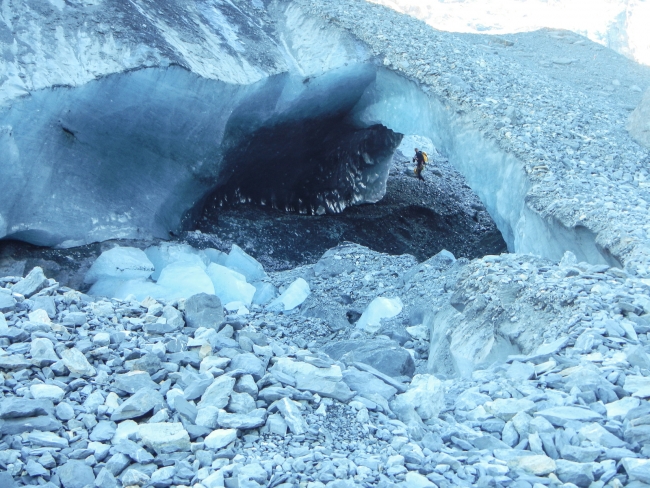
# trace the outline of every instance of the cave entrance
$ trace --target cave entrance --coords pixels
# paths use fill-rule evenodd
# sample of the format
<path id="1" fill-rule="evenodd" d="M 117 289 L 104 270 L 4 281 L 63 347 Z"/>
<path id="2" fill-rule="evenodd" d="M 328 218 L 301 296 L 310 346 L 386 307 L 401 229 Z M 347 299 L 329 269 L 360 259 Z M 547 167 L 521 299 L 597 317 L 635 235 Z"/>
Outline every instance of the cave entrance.
<path id="1" fill-rule="evenodd" d="M 241 183 L 246 175 L 237 175 L 230 181 L 237 183 L 214 192 L 193 227 L 182 237 L 196 247 L 215 247 L 227 251 L 234 242 L 243 247 L 264 265 L 266 269 L 281 270 L 317 261 L 325 251 L 345 241 L 358 243 L 376 251 L 392 254 L 410 254 L 422 261 L 445 249 L 457 256 L 471 259 L 489 254 L 499 254 L 507 251 L 507 246 L 495 223 L 478 197 L 467 184 L 463 177 L 446 158 L 440 155 L 429 138 L 422 136 L 399 136 L 400 144 L 391 151 L 386 171 L 385 192 L 377 202 L 351 206 L 336 212 L 313 211 L 314 207 L 304 205 L 308 200 L 308 189 L 303 189 L 302 208 L 294 206 L 291 200 L 266 199 L 255 189 L 268 190 L 276 188 L 281 170 L 273 175 L 264 175 L 259 179 L 276 185 L 260 186 L 252 178 L 247 187 Z M 414 147 L 422 148 L 429 156 L 429 163 L 423 174 L 426 181 L 422 182 L 415 177 L 412 156 Z M 324 162 L 314 155 L 312 165 L 319 161 L 339 176 L 355 170 L 357 161 L 350 161 L 342 166 L 332 163 L 346 153 L 339 150 L 332 159 Z M 286 156 L 278 168 L 291 172 L 296 160 Z M 371 138 L 362 139 L 368 144 L 378 140 L 383 151 L 384 138 Z M 277 148 L 283 137 L 278 137 L 269 145 L 256 146 Z M 269 141 L 266 135 L 250 141 Z M 296 154 L 301 154 L 301 146 L 311 146 L 304 143 L 297 146 Z M 312 141 L 313 134 L 306 134 L 304 141 Z M 320 175 L 328 174 L 324 169 L 317 169 Z M 297 134 L 286 127 L 286 134 Z M 287 198 L 290 193 L 278 193 Z M 343 147 L 335 142 L 336 149 Z M 376 129 L 381 134 L 385 129 Z M 332 198 L 331 202 L 342 201 Z M 392 142 L 395 135 L 389 135 Z"/>

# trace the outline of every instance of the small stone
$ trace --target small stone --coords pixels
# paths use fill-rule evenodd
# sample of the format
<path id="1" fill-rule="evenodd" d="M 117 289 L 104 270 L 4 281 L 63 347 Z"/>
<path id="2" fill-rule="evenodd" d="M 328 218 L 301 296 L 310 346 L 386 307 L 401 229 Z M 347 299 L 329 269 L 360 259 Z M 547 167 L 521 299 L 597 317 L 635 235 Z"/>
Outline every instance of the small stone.
<path id="1" fill-rule="evenodd" d="M 596 443 L 607 448 L 614 448 L 625 447 L 627 444 L 613 434 L 597 423 L 592 423 L 583 427 L 579 430 L 579 434 L 583 438 Z"/>
<path id="2" fill-rule="evenodd" d="M 566 483 L 572 483 L 582 488 L 587 488 L 594 481 L 594 477 L 591 463 L 578 463 L 560 459 L 556 461 L 556 474 L 560 480 Z"/>
<path id="3" fill-rule="evenodd" d="M 42 367 L 49 366 L 59 361 L 59 358 L 54 350 L 53 344 L 51 340 L 46 338 L 34 338 L 31 343 L 30 352 L 33 361 L 37 366 Z"/>
<path id="4" fill-rule="evenodd" d="M 0 313 L 5 313 L 14 311 L 16 306 L 16 301 L 11 295 L 11 294 L 0 291 Z"/>
<path id="5" fill-rule="evenodd" d="M 501 419 L 507 422 L 521 412 L 529 412 L 535 408 L 535 403 L 527 399 L 514 399 L 511 398 L 507 399 L 498 399 L 488 402 L 484 405 L 486 410 L 496 417 Z"/>
<path id="6" fill-rule="evenodd" d="M 114 422 L 104 420 L 100 420 L 94 428 L 89 436 L 89 440 L 100 442 L 106 441 L 110 441 L 114 437 L 116 430 L 116 426 Z"/>
<path id="7" fill-rule="evenodd" d="M 92 468 L 83 462 L 75 460 L 69 460 L 62 466 L 58 468 L 57 473 L 64 488 L 83 488 L 89 485 L 94 485 L 95 477 Z"/>
<path id="8" fill-rule="evenodd" d="M 623 458 L 622 463 L 628 476 L 632 480 L 636 480 L 650 485 L 650 459 Z"/>
<path id="9" fill-rule="evenodd" d="M 223 375 L 216 378 L 203 394 L 200 401 L 197 406 L 200 409 L 204 407 L 211 406 L 221 409 L 226 407 L 229 401 L 230 394 L 232 393 L 236 380 L 232 377 Z"/>
<path id="10" fill-rule="evenodd" d="M 521 469 L 535 476 L 545 476 L 555 471 L 556 469 L 556 463 L 550 457 L 543 455 L 533 455 L 529 456 L 525 456 L 516 458 L 508 461 L 508 466 L 512 469 Z"/>
<path id="11" fill-rule="evenodd" d="M 233 429 L 240 429 L 244 430 L 248 429 L 252 429 L 263 426 L 265 423 L 267 414 L 265 409 L 260 408 L 245 414 L 231 414 L 221 410 L 218 416 L 218 422 L 221 427 Z"/>
<path id="12" fill-rule="evenodd" d="M 159 454 L 165 454 L 180 451 L 190 451 L 190 439 L 188 433 L 183 427 L 182 423 L 147 423 L 139 426 L 139 433 L 142 439 L 142 443 L 155 451 Z"/>
<path id="13" fill-rule="evenodd" d="M 93 338 L 93 343 L 98 346 L 101 347 L 110 345 L 110 334 L 106 332 L 98 332 Z"/>
<path id="14" fill-rule="evenodd" d="M 150 477 L 144 473 L 134 468 L 130 468 L 122 476 L 122 482 L 124 487 L 143 486 L 149 483 Z"/>
<path id="15" fill-rule="evenodd" d="M 150 388 L 144 388 L 136 393 L 118 407 L 111 416 L 111 420 L 117 422 L 122 420 L 138 418 L 148 413 L 157 405 L 162 405 L 164 402 L 162 395 L 157 391 Z"/>
<path id="16" fill-rule="evenodd" d="M 55 385 L 39 384 L 33 384 L 30 388 L 30 392 L 34 399 L 42 399 L 49 400 L 55 403 L 59 403 L 65 395 L 65 391 L 61 388 Z"/>
<path id="17" fill-rule="evenodd" d="M 233 358 L 230 364 L 230 370 L 240 370 L 245 374 L 251 374 L 255 380 L 260 380 L 266 371 L 263 362 L 254 354 L 250 353 L 238 354 Z"/>
<path id="18" fill-rule="evenodd" d="M 96 375 L 96 370 L 88 361 L 82 352 L 75 348 L 71 348 L 63 351 L 61 353 L 62 360 L 65 366 L 69 369 L 70 373 L 79 376 L 91 377 Z"/>
<path id="19" fill-rule="evenodd" d="M 17 293 L 29 298 L 30 297 L 47 286 L 48 282 L 41 267 L 36 266 L 32 269 L 28 275 L 13 286 L 11 290 L 13 293 Z"/>
<path id="20" fill-rule="evenodd" d="M 113 385 L 117 389 L 133 394 L 144 388 L 157 389 L 158 385 L 152 380 L 150 374 L 145 371 L 132 371 L 130 372 L 116 375 Z"/>
<path id="21" fill-rule="evenodd" d="M 535 413 L 537 415 L 544 417 L 552 424 L 556 426 L 563 426 L 572 421 L 590 422 L 603 418 L 599 414 L 590 409 L 571 406 L 561 406 L 557 407 L 551 407 Z"/>
<path id="22" fill-rule="evenodd" d="M 51 432 L 44 432 L 32 431 L 28 436 L 28 441 L 33 445 L 45 447 L 50 447 L 63 449 L 68 447 L 68 441 Z"/>
<path id="23" fill-rule="evenodd" d="M 220 429 L 214 431 L 207 436 L 204 441 L 206 448 L 216 451 L 225 447 L 232 442 L 237 439 L 237 429 Z"/>
<path id="24" fill-rule="evenodd" d="M 282 438 L 286 436 L 288 426 L 282 415 L 278 414 L 273 414 L 268 416 L 267 421 L 265 426 L 269 433 L 282 436 Z"/>
<path id="25" fill-rule="evenodd" d="M 45 416 L 50 415 L 54 412 L 54 407 L 51 401 L 47 400 L 39 400 L 14 397 L 4 397 L 0 403 L 0 419 L 13 419 L 18 418 L 39 416 L 43 415 Z"/>
<path id="26" fill-rule="evenodd" d="M 283 398 L 274 404 L 278 409 L 282 415 L 286 424 L 293 434 L 297 435 L 301 435 L 307 432 L 308 427 L 298 407 L 294 402 L 286 398 Z"/>
<path id="27" fill-rule="evenodd" d="M 41 476 L 45 476 L 49 475 L 49 471 L 46 470 L 43 466 L 32 459 L 29 459 L 25 468 L 29 476 L 36 477 Z"/>
<path id="28" fill-rule="evenodd" d="M 40 309 L 36 309 L 28 314 L 29 321 L 31 322 L 47 324 L 52 324 L 48 314 L 45 310 Z"/>
<path id="29" fill-rule="evenodd" d="M 212 429 L 218 428 L 218 420 L 219 408 L 212 406 L 208 406 L 199 409 L 196 416 L 195 423 L 196 425 L 201 426 Z"/>
<path id="30" fill-rule="evenodd" d="M 57 404 L 55 412 L 57 417 L 61 420 L 66 421 L 71 420 L 75 416 L 73 407 L 69 404 L 65 402 Z"/>

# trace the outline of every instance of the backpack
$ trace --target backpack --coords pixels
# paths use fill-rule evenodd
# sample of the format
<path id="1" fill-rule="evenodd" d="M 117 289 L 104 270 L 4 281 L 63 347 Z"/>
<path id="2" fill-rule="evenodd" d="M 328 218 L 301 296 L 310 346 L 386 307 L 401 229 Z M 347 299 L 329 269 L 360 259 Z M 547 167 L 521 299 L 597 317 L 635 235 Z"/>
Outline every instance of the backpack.
<path id="1" fill-rule="evenodd" d="M 424 163 L 428 163 L 428 156 L 426 152 L 422 151 L 421 152 L 421 153 L 423 157 Z"/>

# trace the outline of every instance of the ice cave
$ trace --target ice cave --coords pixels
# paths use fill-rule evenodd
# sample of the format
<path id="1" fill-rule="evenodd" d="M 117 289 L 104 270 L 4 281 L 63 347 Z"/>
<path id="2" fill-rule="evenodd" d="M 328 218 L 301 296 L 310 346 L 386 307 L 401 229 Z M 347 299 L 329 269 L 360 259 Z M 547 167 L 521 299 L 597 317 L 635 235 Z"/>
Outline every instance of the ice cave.
<path id="1" fill-rule="evenodd" d="M 375 63 L 365 62 L 338 67 L 320 75 L 307 77 L 292 73 L 276 75 L 252 85 L 240 86 L 204 79 L 180 67 L 152 68 L 107 77 L 74 88 L 54 87 L 18 100 L 0 115 L 5 130 L 2 143 L 9 162 L 1 167 L 5 207 L 1 213 L 5 237 L 43 246 L 73 247 L 107 239 L 156 237 L 166 238 L 192 226 L 206 203 L 249 202 L 305 214 L 339 213 L 350 205 L 378 202 L 384 195 L 392 156 L 405 135 L 426 136 L 463 176 L 496 223 L 510 251 L 559 259 L 568 249 L 587 262 L 616 264 L 616 259 L 596 245 L 594 235 L 586 229 L 567 229 L 528 210 L 525 199 L 529 186 L 520 160 L 504 152 L 436 98 L 428 96 L 417 84 Z M 46 204 L 40 195 L 51 195 Z"/>
<path id="2" fill-rule="evenodd" d="M 487 34 L 490 24 L 472 26 L 473 34 L 435 30 L 424 22 L 435 13 L 455 10 L 459 2 L 433 1 L 425 9 L 409 8 L 409 0 L 3 0 L 0 4 L 0 487 L 87 488 L 453 488 L 458 487 L 643 488 L 650 482 L 650 69 L 573 31 L 545 28 L 532 32 Z M 633 34 L 641 8 L 636 0 L 615 0 L 607 30 L 615 44 Z M 429 154 L 429 165 L 413 169 L 416 146 Z"/>

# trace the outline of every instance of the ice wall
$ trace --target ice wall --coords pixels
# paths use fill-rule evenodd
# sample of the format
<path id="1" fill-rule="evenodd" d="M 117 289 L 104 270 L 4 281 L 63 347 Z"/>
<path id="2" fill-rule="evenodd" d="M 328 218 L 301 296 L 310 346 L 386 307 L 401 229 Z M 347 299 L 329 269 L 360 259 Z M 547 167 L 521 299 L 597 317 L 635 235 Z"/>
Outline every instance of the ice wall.
<path id="1" fill-rule="evenodd" d="M 154 68 L 111 76 L 76 87 L 38 91 L 0 112 L 0 149 L 5 156 L 0 169 L 0 222 L 4 235 L 40 245 L 65 247 L 113 238 L 166 237 L 179 229 L 184 216 L 215 189 L 227 185 L 242 196 L 278 200 L 284 206 L 294 205 L 320 211 L 339 211 L 348 204 L 378 200 L 384 193 L 390 158 L 401 137 L 383 127 L 354 125 L 345 119 L 368 87 L 375 82 L 375 67 L 367 63 L 335 69 L 306 83 L 300 75 L 279 74 L 252 85 L 235 85 L 203 78 L 180 67 Z"/>
<path id="2" fill-rule="evenodd" d="M 619 261 L 608 252 L 597 245 L 594 233 L 584 227 L 568 228 L 553 218 L 543 218 L 529 206 L 526 200 L 530 185 L 522 162 L 512 155 L 503 151 L 492 141 L 483 136 L 468 119 L 458 114 L 435 97 L 423 93 L 416 84 L 402 78 L 389 70 L 380 70 L 377 75 L 377 81 L 367 90 L 354 111 L 354 116 L 358 124 L 370 125 L 379 123 L 399 133 L 425 136 L 432 140 L 437 149 L 463 174 L 468 184 L 481 199 L 503 235 L 510 251 L 525 254 L 529 253 L 559 261 L 566 251 L 571 251 L 582 261 L 619 266 Z"/>

